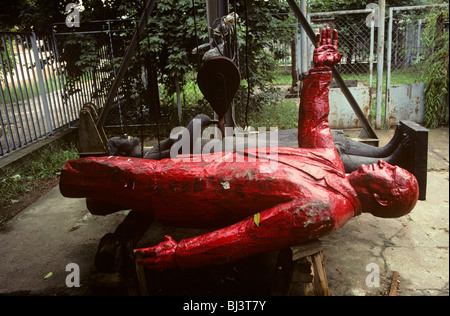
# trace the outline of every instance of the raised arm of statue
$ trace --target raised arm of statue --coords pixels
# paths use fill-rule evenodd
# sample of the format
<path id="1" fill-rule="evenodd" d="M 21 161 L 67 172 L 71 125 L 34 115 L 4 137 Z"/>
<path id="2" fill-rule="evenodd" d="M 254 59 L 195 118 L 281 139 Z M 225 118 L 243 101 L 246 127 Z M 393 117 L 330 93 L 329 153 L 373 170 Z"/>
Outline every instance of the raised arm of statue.
<path id="1" fill-rule="evenodd" d="M 323 29 L 318 36 L 317 42 L 317 46 L 314 52 L 314 68 L 310 70 L 309 76 L 303 82 L 299 112 L 298 135 L 299 148 L 334 148 L 334 144 L 328 120 L 329 108 L 329 88 L 332 77 L 331 68 L 341 60 L 342 55 L 338 53 L 338 34 L 336 30 L 327 29 Z"/>

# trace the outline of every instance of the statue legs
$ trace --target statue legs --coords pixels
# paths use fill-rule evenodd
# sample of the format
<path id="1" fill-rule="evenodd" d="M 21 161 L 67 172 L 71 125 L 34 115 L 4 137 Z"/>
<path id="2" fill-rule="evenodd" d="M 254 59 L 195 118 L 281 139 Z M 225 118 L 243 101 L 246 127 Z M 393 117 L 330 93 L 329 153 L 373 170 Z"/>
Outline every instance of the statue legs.
<path id="1" fill-rule="evenodd" d="M 376 147 L 356 141 L 344 136 L 343 131 L 332 131 L 335 146 L 344 165 L 346 173 L 350 173 L 358 169 L 361 164 L 370 164 L 375 163 L 381 159 L 393 165 L 399 164 L 401 157 L 409 147 L 409 142 L 406 136 L 402 136 L 399 125 L 393 137 L 388 144 L 383 147 Z M 141 157 L 141 152 L 139 144 L 136 138 L 122 136 L 112 138 L 108 143 L 109 155 L 137 157 Z M 160 160 L 166 158 L 170 158 L 170 152 L 173 145 L 181 140 L 181 133 L 161 141 L 151 149 L 144 152 L 143 159 Z M 193 130 L 194 120 L 192 120 L 186 127 L 186 132 L 191 150 L 198 139 L 193 138 L 199 135 L 194 135 Z M 201 124 L 200 129 L 214 122 L 206 115 L 201 114 L 193 118 L 200 121 Z M 202 150 L 204 145 L 212 140 L 207 139 L 201 142 Z M 249 144 L 245 143 L 244 147 L 249 149 Z M 267 146 L 274 144 L 266 143 Z M 224 148 L 222 145 L 217 148 Z M 214 150 L 215 147 L 210 147 Z"/>
<path id="2" fill-rule="evenodd" d="M 333 139 L 337 150 L 345 168 L 345 173 L 350 173 L 358 169 L 360 165 L 364 164 L 365 165 L 375 163 L 380 159 L 392 165 L 399 165 L 402 158 L 410 146 L 409 139 L 406 135 L 402 136 L 400 130 L 400 126 L 397 126 L 394 136 L 386 146 L 382 147 L 376 147 L 355 141 L 349 138 L 345 137 L 342 131 L 333 131 Z"/>

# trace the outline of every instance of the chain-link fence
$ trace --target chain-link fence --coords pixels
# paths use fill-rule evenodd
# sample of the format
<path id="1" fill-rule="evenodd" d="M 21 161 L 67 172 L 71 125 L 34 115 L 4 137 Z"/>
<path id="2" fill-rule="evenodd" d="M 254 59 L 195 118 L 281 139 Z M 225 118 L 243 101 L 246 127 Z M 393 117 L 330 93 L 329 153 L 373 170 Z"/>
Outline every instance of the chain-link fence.
<path id="1" fill-rule="evenodd" d="M 376 11 L 372 9 L 366 9 L 362 10 L 356 10 L 332 12 L 327 12 L 309 13 L 308 18 L 314 30 L 318 33 L 320 28 L 327 27 L 337 29 L 339 33 L 339 49 L 343 56 L 342 60 L 337 66 L 340 73 L 344 75 L 367 75 L 368 78 L 371 70 L 376 62 L 377 57 L 374 53 L 376 23 L 370 16 Z M 278 73 L 282 75 L 274 80 L 275 84 L 289 84 L 297 80 L 294 72 L 301 72 L 301 50 L 300 39 L 302 30 L 300 24 L 296 23 L 289 23 L 290 33 L 284 33 L 285 38 L 280 38 L 277 44 L 278 54 L 274 54 L 279 68 Z M 308 38 L 307 43 L 306 69 L 310 69 L 314 47 Z M 294 15 L 290 14 L 292 18 L 291 20 L 295 21 Z M 272 30 L 276 33 L 276 29 Z"/>
<path id="2" fill-rule="evenodd" d="M 428 18 L 444 10 L 448 10 L 448 7 L 426 7 L 398 7 L 390 9 L 388 33 L 388 45 L 390 41 L 390 46 L 387 47 L 387 51 L 390 58 L 391 70 L 393 72 L 403 69 L 408 69 L 414 66 L 415 62 L 425 53 L 422 43 L 424 39 L 423 36 L 423 31 L 426 26 Z M 442 29 L 435 32 L 448 31 L 448 19 L 442 23 Z"/>
<path id="3" fill-rule="evenodd" d="M 400 7 L 393 7 L 389 9 L 387 33 L 386 60 L 387 58 L 386 73 L 386 107 L 385 124 L 390 126 L 395 125 L 402 119 L 407 119 L 419 122 L 424 121 L 424 80 L 422 71 L 420 65 L 427 56 L 433 52 L 425 48 L 424 42 L 427 41 L 427 33 L 425 31 L 430 20 L 438 18 L 444 11 L 448 11 L 448 4 L 446 5 L 435 5 Z M 432 30 L 433 35 L 448 32 L 449 28 L 449 23 L 448 18 L 442 18 L 442 21 L 435 26 Z M 433 49 L 438 50 L 445 43 L 435 43 Z"/>
<path id="4" fill-rule="evenodd" d="M 375 21 L 371 18 L 373 10 L 368 8 L 367 10 L 359 10 L 322 13 L 313 13 L 309 14 L 311 21 L 316 28 L 325 25 L 338 30 L 339 36 L 339 50 L 343 55 L 341 62 L 336 66 L 341 74 L 369 74 L 371 69 L 376 61 L 376 56 L 373 54 L 375 42 L 374 38 L 375 26 Z"/>

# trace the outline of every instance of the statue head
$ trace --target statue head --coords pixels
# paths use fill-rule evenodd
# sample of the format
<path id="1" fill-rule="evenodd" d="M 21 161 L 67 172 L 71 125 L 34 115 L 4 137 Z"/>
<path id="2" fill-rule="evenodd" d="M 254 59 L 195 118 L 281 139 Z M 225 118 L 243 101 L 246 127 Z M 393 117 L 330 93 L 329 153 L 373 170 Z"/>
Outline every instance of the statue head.
<path id="1" fill-rule="evenodd" d="M 418 183 L 414 175 L 403 169 L 397 166 L 393 166 L 379 159 L 378 163 L 369 165 L 362 165 L 355 171 L 348 176 L 348 179 L 356 191 L 359 199 L 361 203 L 363 212 L 368 212 L 378 217 L 389 218 L 400 217 L 409 213 L 414 207 L 418 199 L 419 193 Z"/>
<path id="2" fill-rule="evenodd" d="M 113 156 L 132 156 L 133 152 L 139 145 L 139 139 L 129 136 L 125 134 L 125 135 L 113 137 L 107 141 L 107 154 Z"/>

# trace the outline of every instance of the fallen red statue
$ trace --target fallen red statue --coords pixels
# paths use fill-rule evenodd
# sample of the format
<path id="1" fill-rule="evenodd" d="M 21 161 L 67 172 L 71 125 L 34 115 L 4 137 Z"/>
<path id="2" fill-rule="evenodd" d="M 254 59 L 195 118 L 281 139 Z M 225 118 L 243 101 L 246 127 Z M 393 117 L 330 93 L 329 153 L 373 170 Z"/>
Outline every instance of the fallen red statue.
<path id="1" fill-rule="evenodd" d="M 255 254 L 280 249 L 326 235 L 342 226 L 353 217 L 365 212 L 381 217 L 399 217 L 411 212 L 418 199 L 418 183 L 414 176 L 402 168 L 390 165 L 382 161 L 372 165 L 362 166 L 347 177 L 334 145 L 328 121 L 329 107 L 328 101 L 329 87 L 332 77 L 331 68 L 339 62 L 342 56 L 337 51 L 337 32 L 325 28 L 318 37 L 318 44 L 314 54 L 314 66 L 303 85 L 299 115 L 298 142 L 300 148 L 277 148 L 276 168 L 270 172 L 263 172 L 263 167 L 274 161 L 266 150 L 250 149 L 240 152 L 212 154 L 208 159 L 199 161 L 177 161 L 166 159 L 159 161 L 122 157 L 105 157 L 80 159 L 67 162 L 61 174 L 60 189 L 65 197 L 88 197 L 138 212 L 144 212 L 166 224 L 188 227 L 223 227 L 212 232 L 177 242 L 167 235 L 162 243 L 153 247 L 134 250 L 145 257 L 138 262 L 148 268 L 162 270 L 178 267 L 186 268 L 225 263 Z"/>

